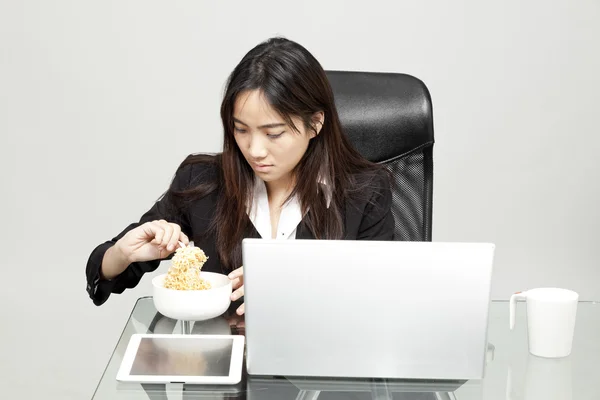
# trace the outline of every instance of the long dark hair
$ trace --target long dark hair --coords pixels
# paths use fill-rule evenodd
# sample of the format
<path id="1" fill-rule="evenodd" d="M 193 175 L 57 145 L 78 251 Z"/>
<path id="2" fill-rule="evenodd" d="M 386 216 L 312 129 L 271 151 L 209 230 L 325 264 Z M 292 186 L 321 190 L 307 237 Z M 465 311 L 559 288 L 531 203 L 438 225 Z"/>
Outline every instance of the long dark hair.
<path id="1" fill-rule="evenodd" d="M 335 104 L 333 92 L 323 68 L 310 52 L 296 42 L 282 38 L 272 38 L 258 45 L 247 53 L 229 76 L 221 108 L 221 115 L 224 131 L 223 153 L 214 156 L 198 155 L 187 159 L 183 166 L 192 163 L 212 163 L 216 168 L 218 176 L 214 182 L 203 183 L 187 191 L 175 194 L 182 198 L 196 198 L 218 190 L 218 199 L 210 234 L 216 236 L 216 247 L 222 266 L 229 270 L 241 267 L 241 241 L 251 230 L 252 224 L 247 215 L 247 204 L 251 204 L 255 175 L 238 147 L 234 138 L 233 109 L 238 95 L 244 91 L 260 90 L 270 104 L 291 128 L 296 128 L 291 118 L 296 117 L 302 120 L 306 129 L 316 130 L 312 117 L 318 112 L 324 112 L 324 122 L 320 131 L 309 143 L 307 151 L 293 172 L 297 179 L 290 197 L 298 195 L 306 228 L 318 239 L 341 239 L 344 235 L 344 208 L 349 198 L 365 195 L 371 196 L 366 187 L 373 182 L 374 177 L 383 167 L 368 161 L 355 150 L 342 130 Z M 325 181 L 330 187 L 332 195 L 329 205 L 318 180 Z"/>

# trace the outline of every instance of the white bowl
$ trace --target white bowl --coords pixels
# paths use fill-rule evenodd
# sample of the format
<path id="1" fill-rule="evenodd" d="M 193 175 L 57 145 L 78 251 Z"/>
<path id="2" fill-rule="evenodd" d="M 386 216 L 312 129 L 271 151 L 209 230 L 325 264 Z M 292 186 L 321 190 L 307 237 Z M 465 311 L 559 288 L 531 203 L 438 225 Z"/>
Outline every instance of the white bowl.
<path id="1" fill-rule="evenodd" d="M 153 291 L 153 299 L 156 309 L 164 316 L 174 319 L 188 321 L 198 321 L 207 320 L 222 315 L 228 308 L 231 302 L 230 298 L 232 291 L 232 282 L 226 275 L 222 274 L 207 272 L 201 272 L 200 277 L 211 283 L 211 289 L 205 290 L 177 290 L 164 287 L 164 280 L 167 274 L 161 274 L 152 279 Z"/>

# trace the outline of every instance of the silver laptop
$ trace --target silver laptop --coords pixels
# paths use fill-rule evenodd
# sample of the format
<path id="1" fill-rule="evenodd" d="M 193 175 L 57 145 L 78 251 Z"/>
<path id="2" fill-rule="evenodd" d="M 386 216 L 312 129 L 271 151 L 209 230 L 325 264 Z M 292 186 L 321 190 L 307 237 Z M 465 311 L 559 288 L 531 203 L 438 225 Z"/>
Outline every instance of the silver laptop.
<path id="1" fill-rule="evenodd" d="M 242 244 L 243 255 L 246 317 L 247 369 L 250 375 L 422 379 L 481 379 L 484 375 L 487 340 L 487 332 L 494 245 L 485 243 L 454 243 L 422 242 L 245 239 Z"/>

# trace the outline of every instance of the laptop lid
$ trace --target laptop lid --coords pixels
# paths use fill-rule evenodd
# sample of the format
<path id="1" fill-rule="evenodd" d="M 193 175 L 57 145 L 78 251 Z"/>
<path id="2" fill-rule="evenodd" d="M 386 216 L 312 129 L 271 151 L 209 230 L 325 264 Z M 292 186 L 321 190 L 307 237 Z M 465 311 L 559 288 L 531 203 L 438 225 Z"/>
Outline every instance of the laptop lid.
<path id="1" fill-rule="evenodd" d="M 449 243 L 427 242 L 301 240 L 246 239 L 242 242 L 246 312 L 247 368 L 251 375 L 406 378 L 411 379 L 477 379 L 483 377 L 487 342 L 487 330 L 494 245 L 485 243 Z"/>

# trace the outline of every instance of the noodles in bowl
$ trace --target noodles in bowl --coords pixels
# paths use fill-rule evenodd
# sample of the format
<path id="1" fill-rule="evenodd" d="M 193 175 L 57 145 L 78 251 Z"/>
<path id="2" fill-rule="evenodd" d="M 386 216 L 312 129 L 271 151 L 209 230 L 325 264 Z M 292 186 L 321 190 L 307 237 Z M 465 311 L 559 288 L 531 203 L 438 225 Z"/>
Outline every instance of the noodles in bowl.
<path id="1" fill-rule="evenodd" d="M 180 290 L 206 290 L 211 288 L 210 283 L 199 276 L 204 263 L 209 259 L 200 248 L 193 246 L 187 246 L 178 248 L 172 260 L 172 264 L 167 273 L 164 283 L 165 288 Z"/>
<path id="2" fill-rule="evenodd" d="M 201 271 L 208 258 L 200 248 L 190 245 L 178 249 L 172 259 L 172 264 L 167 273 L 156 276 L 152 279 L 153 291 L 153 300 L 156 308 L 162 315 L 174 319 L 188 321 L 199 321 L 214 318 L 224 313 L 228 308 L 231 302 L 230 298 L 232 290 L 231 280 L 223 274 Z"/>

